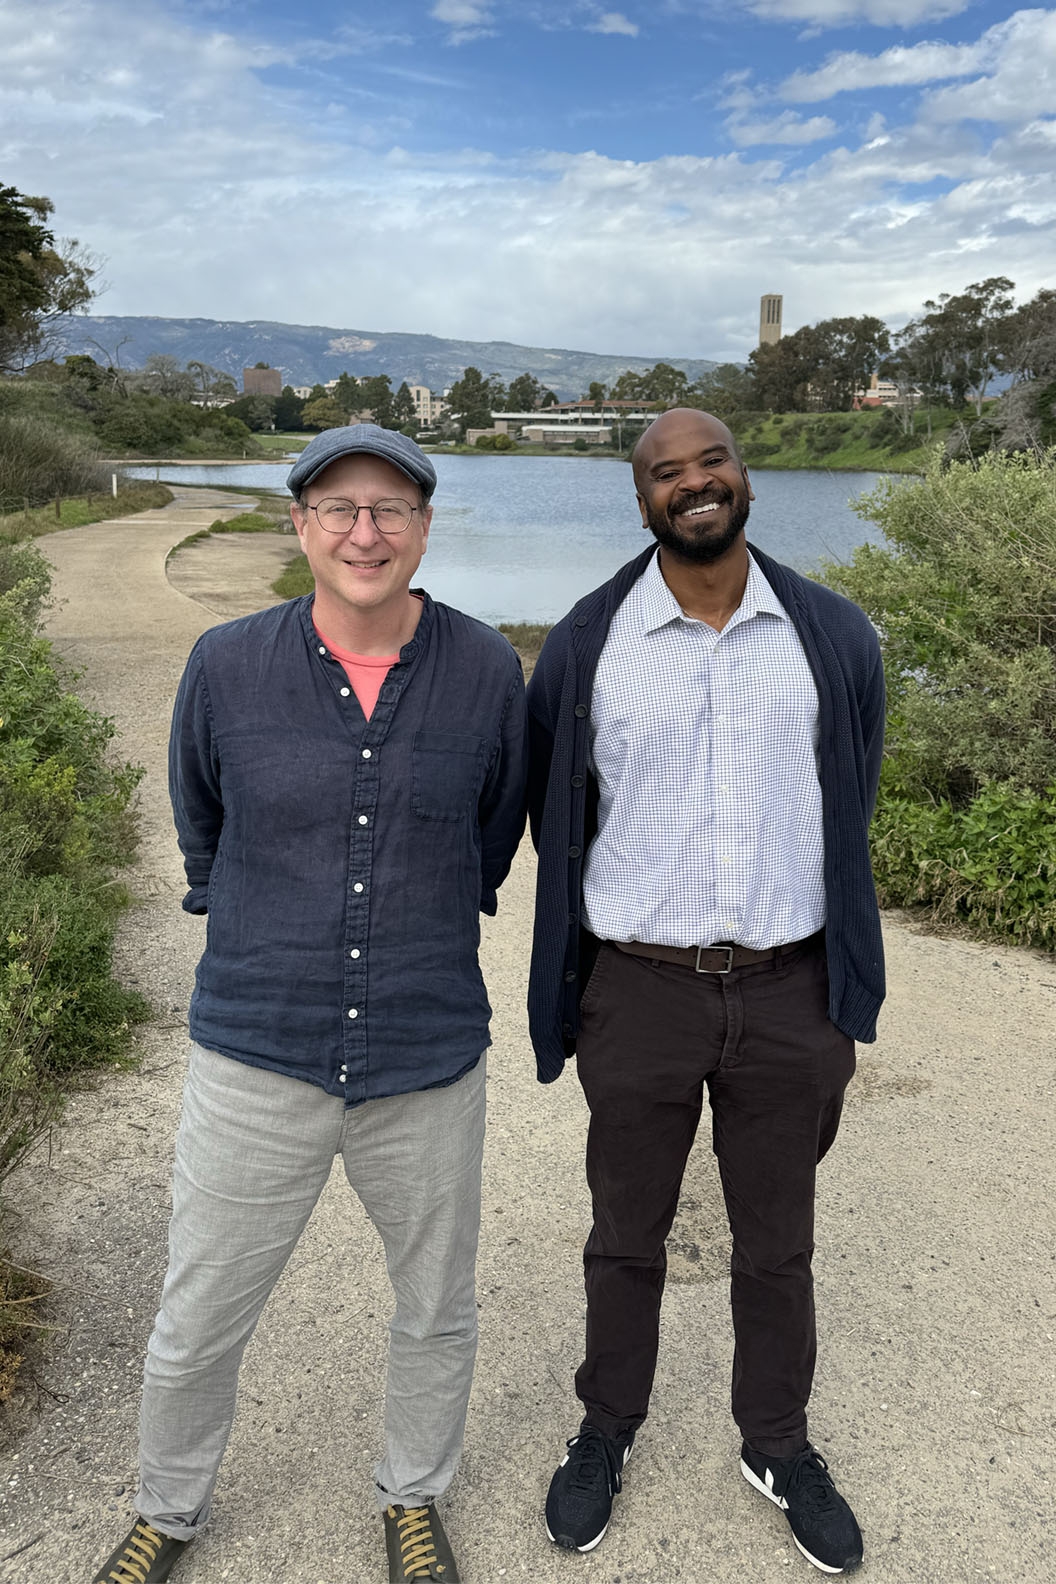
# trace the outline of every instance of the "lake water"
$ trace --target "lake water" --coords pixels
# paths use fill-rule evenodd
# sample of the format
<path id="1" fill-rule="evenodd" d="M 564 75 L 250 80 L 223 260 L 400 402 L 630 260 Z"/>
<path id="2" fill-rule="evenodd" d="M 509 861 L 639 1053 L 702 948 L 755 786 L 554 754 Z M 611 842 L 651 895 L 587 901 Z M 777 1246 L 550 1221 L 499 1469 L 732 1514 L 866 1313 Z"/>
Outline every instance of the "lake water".
<path id="1" fill-rule="evenodd" d="M 433 596 L 488 621 L 553 621 L 648 543 L 638 515 L 629 464 L 613 458 L 468 456 L 433 454 L 438 476 L 435 514 L 426 558 L 418 578 Z M 858 544 L 883 541 L 878 529 L 852 512 L 850 499 L 876 486 L 881 474 L 757 470 L 751 473 L 756 496 L 748 531 L 750 539 L 776 558 L 803 571 L 814 570 L 822 559 L 846 560 Z M 175 465 L 126 469 L 133 476 L 220 487 L 236 485 L 282 492 L 290 463 L 211 467 Z"/>

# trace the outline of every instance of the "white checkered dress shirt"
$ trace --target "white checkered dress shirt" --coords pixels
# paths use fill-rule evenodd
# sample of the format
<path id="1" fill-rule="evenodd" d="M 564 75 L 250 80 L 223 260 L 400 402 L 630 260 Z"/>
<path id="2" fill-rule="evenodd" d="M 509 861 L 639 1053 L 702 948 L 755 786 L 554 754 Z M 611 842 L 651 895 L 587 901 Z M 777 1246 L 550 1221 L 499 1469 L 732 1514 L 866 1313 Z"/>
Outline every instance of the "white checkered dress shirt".
<path id="1" fill-rule="evenodd" d="M 597 937 L 684 947 L 728 940 L 757 950 L 806 938 L 825 924 L 822 805 L 817 766 L 818 701 L 815 684 L 794 624 L 752 558 L 742 603 L 721 632 L 683 614 L 653 558 L 616 612 L 598 663 L 591 709 L 592 764 L 600 786 L 599 831 L 587 854 L 583 885 L 586 923 Z"/>

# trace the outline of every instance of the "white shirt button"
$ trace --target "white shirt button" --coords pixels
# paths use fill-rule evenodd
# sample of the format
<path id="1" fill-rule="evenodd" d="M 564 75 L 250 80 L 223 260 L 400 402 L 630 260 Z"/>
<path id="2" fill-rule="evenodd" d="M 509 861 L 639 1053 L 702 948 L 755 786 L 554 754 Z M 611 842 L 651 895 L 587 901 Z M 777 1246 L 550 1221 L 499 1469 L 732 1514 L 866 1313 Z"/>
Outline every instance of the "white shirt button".
<path id="1" fill-rule="evenodd" d="M 348 697 L 350 694 L 350 688 L 346 686 L 340 688 L 340 693 L 342 697 Z"/>
<path id="2" fill-rule="evenodd" d="M 327 653 L 327 648 L 323 645 L 318 646 L 318 653 L 324 657 Z"/>
<path id="3" fill-rule="evenodd" d="M 358 882 L 353 885 L 353 891 L 356 893 L 362 893 L 364 889 L 363 883 Z"/>
<path id="4" fill-rule="evenodd" d="M 368 759 L 372 756 L 371 751 L 368 747 L 362 750 L 362 756 L 364 759 Z"/>
<path id="5" fill-rule="evenodd" d="M 368 817 L 365 815 L 360 815 L 358 818 L 358 823 L 362 826 L 368 824 Z"/>
<path id="6" fill-rule="evenodd" d="M 358 1017 L 358 1009 L 354 1008 L 350 1008 L 348 1012 L 348 1016 L 350 1019 L 354 1019 Z"/>
<path id="7" fill-rule="evenodd" d="M 344 1073 L 338 1075 L 338 1083 L 346 1083 L 346 1077 Z"/>
<path id="8" fill-rule="evenodd" d="M 355 948 L 350 951 L 350 957 L 353 959 L 358 959 L 361 954 L 359 948 Z"/>

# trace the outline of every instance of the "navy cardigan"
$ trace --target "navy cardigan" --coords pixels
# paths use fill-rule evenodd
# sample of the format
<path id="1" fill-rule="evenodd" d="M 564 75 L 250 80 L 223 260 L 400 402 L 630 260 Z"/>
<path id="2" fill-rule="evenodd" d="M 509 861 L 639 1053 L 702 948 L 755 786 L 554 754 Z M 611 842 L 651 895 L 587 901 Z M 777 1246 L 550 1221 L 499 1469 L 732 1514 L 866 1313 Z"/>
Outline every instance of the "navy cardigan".
<path id="1" fill-rule="evenodd" d="M 885 990 L 882 937 L 866 836 L 877 790 L 884 728 L 884 680 L 878 637 L 865 614 L 849 600 L 781 565 L 753 546 L 752 554 L 789 615 L 802 642 L 817 687 L 819 702 L 819 774 L 822 792 L 825 849 L 826 937 L 832 1021 L 854 1040 L 872 1041 Z M 582 599 L 548 636 L 528 688 L 530 740 L 529 815 L 538 856 L 537 905 L 528 998 L 529 1020 L 540 1082 L 554 1081 L 575 1049 L 579 1001 L 590 962 L 581 955 L 582 864 L 597 827 L 598 788 L 589 768 L 589 720 L 594 673 L 613 615 L 657 548 L 651 547 Z"/>

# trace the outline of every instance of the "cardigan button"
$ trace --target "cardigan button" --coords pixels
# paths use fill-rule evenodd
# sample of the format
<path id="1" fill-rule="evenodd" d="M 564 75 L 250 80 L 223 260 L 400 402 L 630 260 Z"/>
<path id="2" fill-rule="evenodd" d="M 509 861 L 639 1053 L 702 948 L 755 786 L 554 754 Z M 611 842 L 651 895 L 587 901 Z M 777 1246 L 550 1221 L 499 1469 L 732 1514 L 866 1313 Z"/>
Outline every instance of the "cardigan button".
<path id="1" fill-rule="evenodd" d="M 585 783 L 585 777 L 579 774 L 571 776 L 571 785 L 576 788 L 582 787 Z"/>
<path id="2" fill-rule="evenodd" d="M 570 970 L 565 973 L 564 978 L 567 983 L 573 983 L 578 979 L 578 974 L 576 970 Z"/>
<path id="3" fill-rule="evenodd" d="M 568 855 L 571 859 L 575 859 L 579 857 L 582 849 L 576 845 L 571 845 L 568 850 Z"/>
<path id="4" fill-rule="evenodd" d="M 588 712 L 587 706 L 578 703 L 574 708 L 574 713 L 577 718 L 583 718 L 587 716 Z"/>

